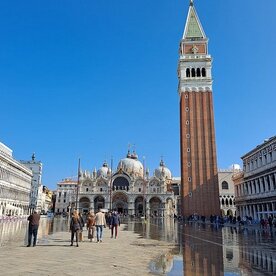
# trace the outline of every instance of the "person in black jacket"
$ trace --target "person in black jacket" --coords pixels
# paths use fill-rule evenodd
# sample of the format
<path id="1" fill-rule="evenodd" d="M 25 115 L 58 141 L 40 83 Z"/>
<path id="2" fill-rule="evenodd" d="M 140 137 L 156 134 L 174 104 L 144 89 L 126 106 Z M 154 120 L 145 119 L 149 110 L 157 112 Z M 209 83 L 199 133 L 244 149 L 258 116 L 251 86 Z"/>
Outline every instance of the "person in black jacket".
<path id="1" fill-rule="evenodd" d="M 114 233 L 115 234 L 115 240 L 117 238 L 118 230 L 118 226 L 120 226 L 120 218 L 117 212 L 115 210 L 112 214 L 110 222 L 111 236 L 112 239 L 113 237 Z M 114 228 L 115 229 L 115 233 L 114 232 Z"/>
<path id="2" fill-rule="evenodd" d="M 76 245 L 78 248 L 79 244 L 78 246 L 79 237 L 79 233 L 82 227 L 82 224 L 79 216 L 77 211 L 75 210 L 72 215 L 71 221 L 70 222 L 71 240 L 71 246 L 73 246 L 74 236 L 76 236 Z"/>
<path id="3" fill-rule="evenodd" d="M 31 246 L 32 236 L 33 238 L 33 246 L 35 247 L 36 245 L 38 229 L 39 226 L 40 216 L 37 211 L 34 211 L 28 218 L 29 223 L 28 234 L 28 243 L 27 247 L 29 247 Z"/>

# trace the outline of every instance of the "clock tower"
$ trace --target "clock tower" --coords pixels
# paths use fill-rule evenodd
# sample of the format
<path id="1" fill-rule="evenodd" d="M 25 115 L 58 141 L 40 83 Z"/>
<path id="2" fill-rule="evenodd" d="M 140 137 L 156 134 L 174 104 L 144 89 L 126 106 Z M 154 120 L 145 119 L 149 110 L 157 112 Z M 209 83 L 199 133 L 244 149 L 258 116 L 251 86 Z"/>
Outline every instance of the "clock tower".
<path id="1" fill-rule="evenodd" d="M 181 182 L 182 215 L 187 216 L 194 214 L 207 216 L 220 214 L 219 195 L 215 136 L 212 91 L 212 58 L 208 51 L 208 40 L 203 29 L 192 0 L 191 0 L 183 36 L 180 42 L 178 70 L 178 77 L 179 81 L 178 90 L 180 98 L 180 132 L 181 154 Z"/>

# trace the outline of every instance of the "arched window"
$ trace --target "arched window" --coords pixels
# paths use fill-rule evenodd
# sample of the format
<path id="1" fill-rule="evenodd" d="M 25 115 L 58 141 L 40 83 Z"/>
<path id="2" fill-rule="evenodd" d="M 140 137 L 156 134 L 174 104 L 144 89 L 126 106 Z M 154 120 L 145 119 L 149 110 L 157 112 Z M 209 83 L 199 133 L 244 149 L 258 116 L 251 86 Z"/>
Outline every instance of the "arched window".
<path id="1" fill-rule="evenodd" d="M 204 68 L 202 68 L 202 77 L 206 77 L 206 69 Z"/>
<path id="2" fill-rule="evenodd" d="M 192 77 L 195 77 L 196 75 L 195 68 L 192 68 Z"/>
<path id="3" fill-rule="evenodd" d="M 197 68 L 197 72 L 196 70 L 197 74 L 197 77 L 200 77 L 201 76 L 201 72 L 200 68 Z"/>
<path id="4" fill-rule="evenodd" d="M 227 207 L 228 205 L 228 199 L 226 197 L 225 203 Z"/>
<path id="5" fill-rule="evenodd" d="M 224 205 L 224 199 L 222 199 L 221 202 L 222 205 Z"/>
<path id="6" fill-rule="evenodd" d="M 232 207 L 233 201 L 232 203 L 232 199 L 231 200 L 230 198 L 229 203 Z"/>
<path id="7" fill-rule="evenodd" d="M 229 187 L 228 182 L 224 181 L 222 183 L 222 189 L 229 189 Z"/>
<path id="8" fill-rule="evenodd" d="M 190 75 L 190 69 L 188 67 L 186 70 L 186 77 L 188 77 L 189 79 Z"/>

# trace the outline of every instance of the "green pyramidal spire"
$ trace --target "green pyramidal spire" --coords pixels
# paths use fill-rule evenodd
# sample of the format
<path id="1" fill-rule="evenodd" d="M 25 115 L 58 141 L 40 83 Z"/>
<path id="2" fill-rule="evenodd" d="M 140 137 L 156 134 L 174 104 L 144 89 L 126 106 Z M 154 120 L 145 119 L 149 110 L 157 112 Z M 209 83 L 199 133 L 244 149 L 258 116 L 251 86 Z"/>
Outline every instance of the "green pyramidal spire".
<path id="1" fill-rule="evenodd" d="M 194 1 L 191 1 L 187 18 L 184 32 L 183 37 L 183 39 L 191 39 L 196 38 L 194 39 L 206 38 L 206 36 L 203 29 L 199 19 L 196 12 L 193 2 Z"/>

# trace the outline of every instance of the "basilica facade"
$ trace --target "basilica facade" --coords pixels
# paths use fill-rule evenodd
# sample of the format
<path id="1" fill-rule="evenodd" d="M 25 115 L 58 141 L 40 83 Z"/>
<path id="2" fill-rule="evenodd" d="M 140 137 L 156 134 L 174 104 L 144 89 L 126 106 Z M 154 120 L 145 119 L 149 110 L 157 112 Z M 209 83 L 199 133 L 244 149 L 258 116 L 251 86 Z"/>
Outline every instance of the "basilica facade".
<path id="1" fill-rule="evenodd" d="M 139 160 L 135 152 L 132 153 L 128 152 L 127 156 L 120 160 L 115 171 L 111 171 L 111 169 L 105 161 L 99 169 L 92 172 L 86 171 L 80 171 L 78 182 L 72 182 L 65 181 L 58 183 L 56 207 L 55 212 L 64 212 L 67 205 L 70 208 L 76 208 L 83 212 L 93 211 L 95 212 L 99 209 L 104 209 L 115 210 L 124 215 L 145 216 L 143 215 L 158 217 L 173 216 L 176 212 L 176 207 L 177 199 L 171 187 L 172 181 L 172 176 L 171 171 L 167 168 L 161 159 L 159 167 L 155 169 L 152 176 L 149 175 L 149 170 L 145 170 L 144 166 Z"/>

